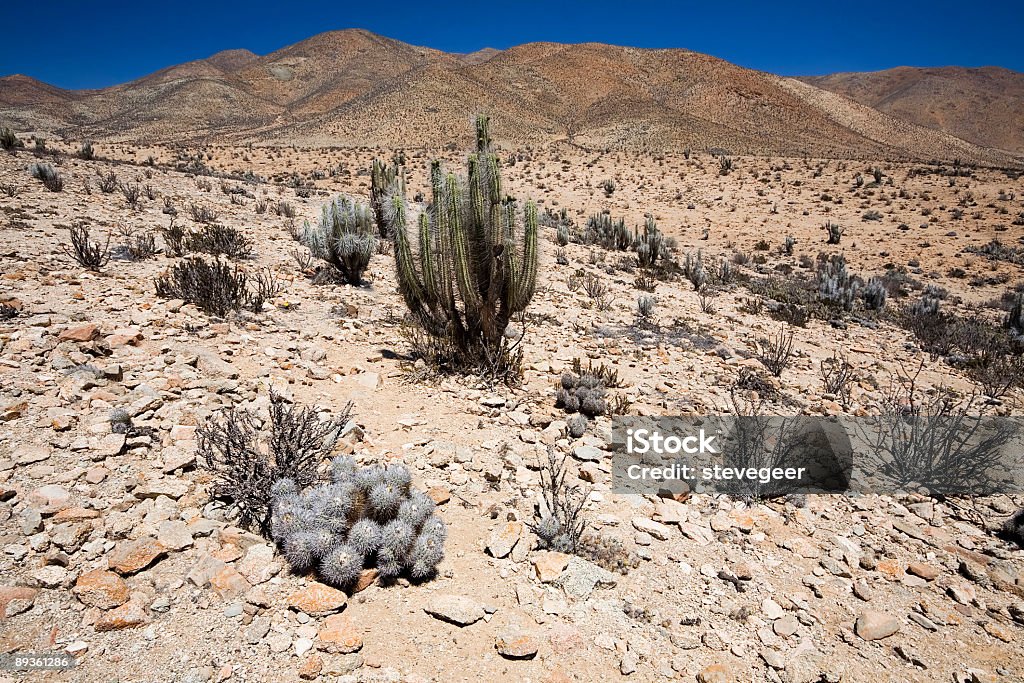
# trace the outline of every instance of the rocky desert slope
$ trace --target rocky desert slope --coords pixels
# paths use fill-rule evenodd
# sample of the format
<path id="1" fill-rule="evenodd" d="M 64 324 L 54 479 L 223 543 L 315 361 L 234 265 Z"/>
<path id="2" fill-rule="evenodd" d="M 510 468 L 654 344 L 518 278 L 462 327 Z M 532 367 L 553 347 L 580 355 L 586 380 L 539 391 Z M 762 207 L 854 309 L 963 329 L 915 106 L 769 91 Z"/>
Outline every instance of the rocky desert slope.
<path id="1" fill-rule="evenodd" d="M 472 142 L 465 123 L 478 113 L 488 113 L 507 139 L 518 146 L 564 141 L 588 150 L 723 151 L 728 153 L 900 160 L 959 160 L 1000 166 L 1021 164 L 1020 150 L 995 132 L 1020 129 L 1010 114 L 977 98 L 964 98 L 960 115 L 991 135 L 968 135 L 962 127 L 937 125 L 926 115 L 904 116 L 907 106 L 872 109 L 875 103 L 827 84 L 822 87 L 739 67 L 719 59 L 681 49 L 649 50 L 598 44 L 531 43 L 503 50 L 484 50 L 464 56 L 406 44 L 358 29 L 323 33 L 261 57 L 239 49 L 158 71 L 135 81 L 97 91 L 65 91 L 23 76 L 0 77 L 0 120 L 19 130 L 101 140 L 138 142 L 210 141 L 265 145 L 338 146 L 422 147 L 436 149 L 453 141 L 460 149 Z"/>
<path id="2" fill-rule="evenodd" d="M 0 330 L 0 651 L 67 651 L 80 660 L 72 671 L 0 675 L 0 681 L 574 681 L 1016 681 L 1024 678 L 1024 550 L 992 532 L 1024 499 L 1004 495 L 968 503 L 920 496 L 817 496 L 754 504 L 701 493 L 672 497 L 614 495 L 610 490 L 609 418 L 599 418 L 582 438 L 568 437 L 564 413 L 554 406 L 555 383 L 576 357 L 616 369 L 633 415 L 702 414 L 727 410 L 739 376 L 756 377 L 779 413 L 874 414 L 898 369 L 923 363 L 923 386 L 975 390 L 969 375 L 922 351 L 913 334 L 885 315 L 837 316 L 793 328 L 795 353 L 780 378 L 764 373 L 758 342 L 778 331 L 759 280 L 812 275 L 820 252 L 843 252 L 850 269 L 865 278 L 889 272 L 907 291 L 890 299 L 891 312 L 929 291 L 945 290 L 944 310 L 1002 321 L 1007 292 L 1023 282 L 1024 186 L 1016 174 L 992 170 L 820 159 L 733 157 L 731 171 L 710 154 L 589 153 L 569 145 L 503 151 L 509 192 L 535 198 L 555 215 L 542 231 L 539 288 L 524 320 L 524 379 L 517 388 L 426 375 L 410 361 L 392 255 L 374 255 L 367 287 L 314 283 L 315 264 L 291 235 L 338 191 L 366 198 L 373 150 L 96 144 L 97 160 L 77 159 L 80 141 L 46 143 L 59 155 L 0 154 L 0 298 L 12 312 Z M 210 502 L 210 473 L 197 458 L 196 430 L 226 406 L 265 412 L 271 388 L 297 403 L 336 413 L 353 400 L 353 421 L 338 448 L 364 463 L 401 461 L 437 502 L 450 533 L 439 577 L 430 582 L 382 587 L 368 580 L 351 596 L 289 571 L 276 549 Z M 285 288 L 257 311 L 212 319 L 189 303 L 156 297 L 153 280 L 179 259 L 164 252 L 135 261 L 119 246 L 151 231 L 160 249 L 171 217 L 190 232 L 216 222 L 250 236 L 256 255 L 237 264 L 251 274 L 268 268 Z M 675 244 L 675 258 L 700 253 L 710 269 L 729 262 L 737 275 L 704 298 L 681 276 L 656 282 L 654 320 L 637 320 L 636 271 L 617 253 L 573 242 L 559 249 L 554 222 L 581 224 L 604 209 L 636 226 L 650 213 Z M 569 457 L 570 482 L 589 489 L 585 515 L 608 551 L 590 559 L 541 550 L 529 527 L 541 488 L 539 465 L 549 446 Z M 70 227 L 82 223 L 116 252 L 98 272 L 86 271 L 64 252 Z M 855 375 L 848 398 L 827 393 L 820 364 L 842 350 Z M 408 153 L 409 194 L 425 190 L 429 154 Z M 32 162 L 53 164 L 64 183 L 51 192 L 25 170 Z M 1019 387 L 985 410 L 1020 415 Z M 600 298 L 572 284 L 579 271 L 607 287 Z M 846 227 L 839 245 L 826 245 L 825 220 Z M 229 67 L 243 74 L 253 58 L 239 54 Z M 460 166 L 462 151 L 437 152 Z M 132 429 L 116 428 L 126 412 Z"/>
<path id="3" fill-rule="evenodd" d="M 899 67 L 882 71 L 863 73 L 842 73 L 800 79 L 817 87 L 831 91 L 883 112 L 918 125 L 939 130 L 979 145 L 1021 153 L 1024 146 L 1024 74 L 997 67 L 970 68 L 956 67 L 926 68 Z"/>

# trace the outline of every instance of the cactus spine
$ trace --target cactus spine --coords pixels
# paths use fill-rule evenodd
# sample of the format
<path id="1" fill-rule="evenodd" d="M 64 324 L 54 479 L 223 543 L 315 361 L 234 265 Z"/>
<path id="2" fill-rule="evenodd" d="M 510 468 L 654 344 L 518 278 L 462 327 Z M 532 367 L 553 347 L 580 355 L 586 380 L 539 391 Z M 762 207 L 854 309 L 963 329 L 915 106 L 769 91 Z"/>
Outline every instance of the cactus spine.
<path id="1" fill-rule="evenodd" d="M 431 171 L 432 202 L 416 219 L 418 254 L 414 253 L 409 233 L 407 204 L 401 186 L 390 198 L 387 224 L 394 237 L 399 288 L 409 308 L 429 334 L 450 340 L 461 354 L 493 352 L 501 347 L 503 335 L 512 315 L 526 308 L 534 293 L 537 273 L 537 208 L 533 202 L 527 202 L 520 216 L 515 199 L 502 197 L 502 182 L 498 158 L 491 150 L 487 116 L 477 118 L 477 151 L 469 157 L 467 178 L 443 173 L 439 162 L 434 161 Z"/>

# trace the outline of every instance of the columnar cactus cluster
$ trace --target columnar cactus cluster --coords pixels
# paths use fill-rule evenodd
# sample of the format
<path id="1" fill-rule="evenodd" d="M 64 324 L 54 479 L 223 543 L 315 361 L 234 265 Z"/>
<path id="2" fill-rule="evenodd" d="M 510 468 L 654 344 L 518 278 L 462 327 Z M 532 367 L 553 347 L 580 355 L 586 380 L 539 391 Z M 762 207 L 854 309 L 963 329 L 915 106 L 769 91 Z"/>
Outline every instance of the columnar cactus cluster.
<path id="1" fill-rule="evenodd" d="M 633 242 L 633 236 L 627 227 L 623 218 L 615 220 L 607 213 L 602 213 L 591 216 L 588 220 L 584 234 L 584 243 L 598 245 L 606 249 L 624 251 L 629 249 Z"/>
<path id="2" fill-rule="evenodd" d="M 374 252 L 375 244 L 373 218 L 370 209 L 364 204 L 341 195 L 323 206 L 320 218 L 316 223 L 305 222 L 301 240 L 314 256 L 328 262 L 341 274 L 345 281 L 351 284 L 360 284 Z"/>
<path id="3" fill-rule="evenodd" d="M 504 346 L 504 334 L 513 314 L 524 310 L 533 296 L 536 284 L 538 256 L 538 214 L 536 204 L 528 201 L 521 212 L 515 200 L 504 196 L 499 161 L 491 146 L 487 117 L 477 118 L 477 151 L 469 156 L 467 177 L 461 179 L 452 173 L 442 173 L 440 162 L 434 161 L 431 171 L 432 202 L 420 212 L 414 229 L 418 237 L 418 251 L 414 251 L 409 234 L 406 202 L 403 192 L 393 193 L 387 207 L 388 226 L 394 238 L 399 289 L 410 310 L 429 335 L 450 341 L 463 359 L 490 358 Z"/>
<path id="4" fill-rule="evenodd" d="M 430 578 L 443 558 L 447 531 L 443 521 L 434 513 L 435 503 L 424 492 L 411 488 L 411 474 L 403 464 L 360 467 L 349 456 L 337 456 L 331 462 L 331 481 L 302 489 L 289 477 L 277 480 L 272 489 L 271 533 L 294 571 L 304 573 L 315 569 L 324 582 L 340 588 L 350 587 L 366 567 L 376 567 L 381 581 L 392 581 L 405 573 L 416 581 Z"/>
<path id="5" fill-rule="evenodd" d="M 658 228 L 654 216 L 647 216 L 642 234 L 638 230 L 634 237 L 632 247 L 636 253 L 639 267 L 653 267 L 658 259 L 667 258 L 668 252 L 664 238 Z"/>
<path id="6" fill-rule="evenodd" d="M 858 287 L 857 282 L 850 277 L 846 265 L 845 258 L 840 254 L 834 254 L 829 260 L 825 261 L 818 274 L 819 294 L 819 300 L 846 311 L 852 311 L 856 298 Z"/>
<path id="7" fill-rule="evenodd" d="M 398 193 L 404 193 L 403 158 L 397 156 L 394 161 L 389 164 L 377 159 L 373 160 L 371 171 L 371 205 L 380 237 L 386 239 L 389 235 L 389 229 L 386 221 L 385 210 L 385 203 L 390 195 Z"/>

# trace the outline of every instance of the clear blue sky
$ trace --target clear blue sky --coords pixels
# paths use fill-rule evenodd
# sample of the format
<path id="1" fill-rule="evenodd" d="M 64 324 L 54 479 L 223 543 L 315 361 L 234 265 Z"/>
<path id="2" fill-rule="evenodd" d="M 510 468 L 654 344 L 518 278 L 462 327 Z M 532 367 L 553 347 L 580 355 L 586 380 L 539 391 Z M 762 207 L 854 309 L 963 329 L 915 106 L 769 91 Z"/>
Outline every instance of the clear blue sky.
<path id="1" fill-rule="evenodd" d="M 228 48 L 246 48 L 262 55 L 326 30 L 362 28 L 407 42 L 453 52 L 470 52 L 483 47 L 503 48 L 529 41 L 585 42 L 593 41 L 642 47 L 681 47 L 717 56 L 740 65 L 784 75 L 814 75 L 839 71 L 877 70 L 895 66 L 996 65 L 1024 72 L 1024 0 L 976 2 L 938 0 L 905 2 L 848 0 L 655 2 L 644 0 L 572 2 L 517 0 L 466 3 L 395 0 L 288 2 L 218 0 L 154 2 L 94 2 L 50 0 L 40 5 L 24 1 L 7 3 L 1 12 L 7 26 L 0 38 L 0 75 L 22 73 L 67 88 L 103 87 L 136 78 L 166 66 L 200 58 Z"/>

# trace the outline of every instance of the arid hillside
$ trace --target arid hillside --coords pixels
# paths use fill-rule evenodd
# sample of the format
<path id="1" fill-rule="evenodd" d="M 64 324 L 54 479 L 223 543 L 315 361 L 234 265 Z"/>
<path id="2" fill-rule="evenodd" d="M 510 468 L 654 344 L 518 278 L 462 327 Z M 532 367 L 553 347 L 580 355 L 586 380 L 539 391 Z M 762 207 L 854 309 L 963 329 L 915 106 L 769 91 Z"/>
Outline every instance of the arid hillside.
<path id="1" fill-rule="evenodd" d="M 910 115 L 898 108 L 883 112 L 805 83 L 746 69 L 710 56 L 679 49 L 651 50 L 596 44 L 531 43 L 504 50 L 482 50 L 469 55 L 456 55 L 410 45 L 360 30 L 348 30 L 321 34 L 261 57 L 244 50 L 222 52 L 210 58 L 164 69 L 136 81 L 97 91 L 68 92 L 19 75 L 0 79 L 0 122 L 26 132 L 56 133 L 68 138 L 131 142 L 198 141 L 330 147 L 373 146 L 439 148 L 454 141 L 458 146 L 468 143 L 466 121 L 479 112 L 490 113 L 508 146 L 537 145 L 563 140 L 590 150 L 723 150 L 727 153 L 906 160 L 956 159 L 992 165 L 1019 165 L 1020 144 L 998 144 L 1003 119 L 990 123 L 970 110 L 977 98 L 966 98 L 959 113 L 974 120 L 976 131 L 960 140 L 960 128 L 936 129 L 923 114 Z M 1009 108 L 1021 100 L 1010 92 L 1005 99 Z"/>
<path id="2" fill-rule="evenodd" d="M 919 125 L 942 131 L 979 145 L 1007 150 L 1017 153 L 1024 152 L 1024 74 L 997 67 L 973 68 L 950 67 L 942 68 L 899 68 L 867 73 L 841 73 L 801 79 L 810 84 L 837 93 L 880 111 Z"/>

